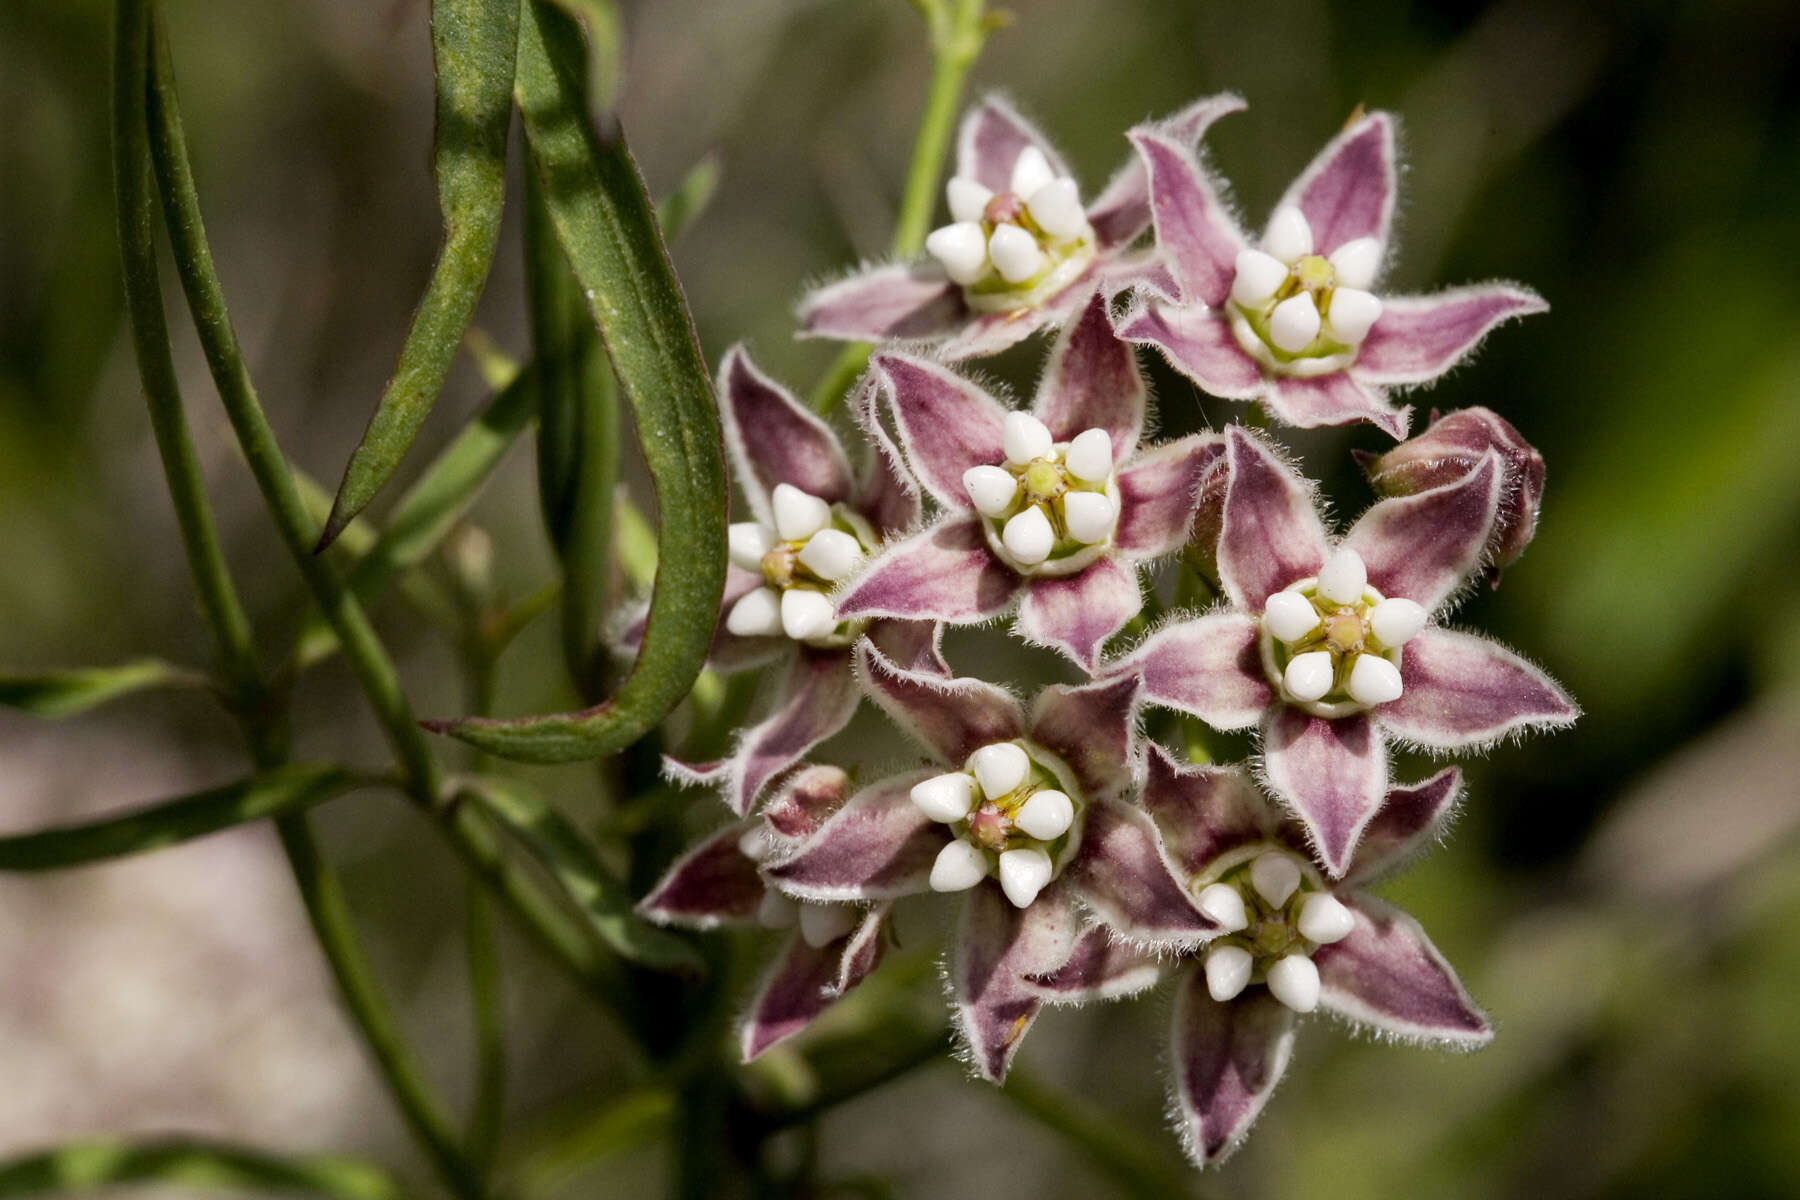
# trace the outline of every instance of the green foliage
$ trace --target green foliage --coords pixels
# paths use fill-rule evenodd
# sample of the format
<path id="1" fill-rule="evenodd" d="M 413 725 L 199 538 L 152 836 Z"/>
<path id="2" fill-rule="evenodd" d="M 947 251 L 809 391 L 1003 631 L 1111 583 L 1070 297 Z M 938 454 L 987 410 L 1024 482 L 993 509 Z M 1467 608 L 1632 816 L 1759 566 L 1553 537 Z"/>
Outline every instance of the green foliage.
<path id="1" fill-rule="evenodd" d="M 208 682 L 203 675 L 154 658 L 140 658 L 112 667 L 95 667 L 33 673 L 0 671 L 0 703 L 40 717 L 55 718 L 76 715 L 138 691 L 166 687 L 205 687 Z"/>
<path id="2" fill-rule="evenodd" d="M 184 1188 L 203 1195 L 237 1195 L 247 1188 L 275 1194 L 299 1194 L 338 1200 L 399 1200 L 405 1193 L 387 1173 L 372 1163 L 337 1155 L 283 1156 L 252 1148 L 194 1139 L 128 1140 L 94 1137 L 0 1162 L 0 1196 L 75 1195 L 106 1191 L 130 1184 L 150 1184 Z"/>

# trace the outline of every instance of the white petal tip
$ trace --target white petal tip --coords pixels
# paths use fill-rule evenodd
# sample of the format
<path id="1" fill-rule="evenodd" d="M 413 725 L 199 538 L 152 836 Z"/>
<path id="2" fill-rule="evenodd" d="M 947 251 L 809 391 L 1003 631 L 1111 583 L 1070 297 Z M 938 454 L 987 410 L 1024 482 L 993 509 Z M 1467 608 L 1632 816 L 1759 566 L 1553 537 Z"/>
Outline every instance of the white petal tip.
<path id="1" fill-rule="evenodd" d="M 1116 515 L 1115 507 L 1110 497 L 1098 492 L 1068 492 L 1063 496 L 1064 520 L 1069 535 L 1074 541 L 1084 544 L 1095 544 L 1105 541 L 1112 533 Z"/>
<path id="2" fill-rule="evenodd" d="M 1005 850 L 999 857 L 998 868 L 1001 885 L 1008 899 L 1019 909 L 1030 905 L 1051 879 L 1053 868 L 1050 857 L 1042 851 L 1032 848 Z"/>
<path id="3" fill-rule="evenodd" d="M 726 626 L 729 632 L 738 637 L 763 637 L 779 635 L 783 630 L 780 594 L 770 587 L 759 587 L 747 593 L 738 600 L 727 615 Z"/>
<path id="4" fill-rule="evenodd" d="M 1304 215 L 1296 207 L 1286 206 L 1275 212 L 1264 235 L 1262 249 L 1275 259 L 1290 264 L 1313 251 L 1313 233 Z"/>
<path id="5" fill-rule="evenodd" d="M 1217 1002 L 1224 1003 L 1237 997 L 1249 983 L 1254 960 L 1249 952 L 1240 946 L 1216 946 L 1208 952 L 1204 961 L 1204 970 L 1209 995 Z"/>
<path id="6" fill-rule="evenodd" d="M 1003 424 L 1003 448 L 1007 462 L 1017 466 L 1022 466 L 1049 453 L 1053 445 L 1053 438 L 1047 426 L 1037 417 L 1027 412 L 1011 411 L 1006 414 Z"/>
<path id="7" fill-rule="evenodd" d="M 1037 274 L 1043 267 L 1044 255 L 1034 236 L 1021 227 L 1009 223 L 997 226 L 988 240 L 987 253 L 997 273 L 1007 282 L 1013 284 L 1023 283 Z"/>
<path id="8" fill-rule="evenodd" d="M 1341 286 L 1354 289 L 1367 289 L 1374 283 L 1382 256 L 1382 246 L 1373 237 L 1361 237 L 1345 243 L 1329 256 L 1337 283 Z"/>
<path id="9" fill-rule="evenodd" d="M 934 861 L 929 880 L 930 887 L 936 892 L 951 892 L 968 890 L 988 875 L 989 867 L 985 853 L 967 841 L 957 840 L 949 843 L 941 850 Z"/>
<path id="10" fill-rule="evenodd" d="M 824 500 L 804 492 L 789 484 L 783 483 L 777 485 L 771 494 L 771 502 L 775 518 L 776 531 L 783 540 L 803 541 L 824 528 L 830 521 L 830 507 Z"/>
<path id="11" fill-rule="evenodd" d="M 1087 228 L 1086 215 L 1081 206 L 1077 186 L 1072 178 L 1055 178 L 1028 195 L 1026 205 L 1032 219 L 1047 233 L 1053 237 L 1066 240 L 1080 236 Z"/>
<path id="12" fill-rule="evenodd" d="M 985 208 L 994 195 L 992 191 L 977 181 L 959 176 L 950 178 L 946 186 L 946 198 L 953 221 L 957 223 L 979 223 L 983 216 Z"/>
<path id="13" fill-rule="evenodd" d="M 1241 894 L 1236 888 L 1224 883 L 1214 883 L 1201 890 L 1196 898 L 1196 904 L 1203 913 L 1220 926 L 1224 932 L 1231 933 L 1243 930 L 1248 924 L 1248 913 Z"/>
<path id="14" fill-rule="evenodd" d="M 764 927 L 771 929 L 784 929 L 793 926 L 797 920 L 800 906 L 795 900 L 772 889 L 767 889 L 758 905 L 757 922 Z"/>
<path id="15" fill-rule="evenodd" d="M 1296 353 L 1304 349 L 1314 341 L 1321 327 L 1320 316 L 1314 300 L 1310 293 L 1302 292 L 1283 301 L 1275 307 L 1270 317 L 1269 326 L 1270 339 L 1278 349 L 1288 353 Z"/>
<path id="16" fill-rule="evenodd" d="M 1030 759 L 1022 748 L 1011 742 L 989 744 L 978 749 L 970 757 L 969 766 L 984 796 L 991 800 L 998 799 L 1014 791 L 1025 782 L 1030 768 Z"/>
<path id="17" fill-rule="evenodd" d="M 1307 939 L 1319 944 L 1329 944 L 1342 940 L 1354 929 L 1354 917 L 1350 910 L 1333 896 L 1323 893 L 1314 893 L 1306 898 L 1301 907 L 1297 922 L 1298 931 Z"/>
<path id="18" fill-rule="evenodd" d="M 1334 681 L 1335 669 L 1330 653 L 1323 651 L 1310 651 L 1296 656 L 1289 661 L 1283 676 L 1283 687 L 1292 699 L 1305 703 L 1320 700 L 1330 691 Z"/>
<path id="19" fill-rule="evenodd" d="M 1271 299 L 1289 275 L 1289 268 L 1286 263 L 1261 250 L 1247 248 L 1237 253 L 1232 291 L 1232 299 L 1246 307 L 1257 307 Z"/>
<path id="20" fill-rule="evenodd" d="M 940 263 L 952 281 L 965 286 L 977 282 L 986 272 L 988 265 L 987 239 L 981 225 L 973 221 L 961 221 L 935 230 L 926 238 L 926 251 Z"/>
<path id="21" fill-rule="evenodd" d="M 976 510 L 984 516 L 994 518 L 1001 516 L 1012 503 L 1017 493 L 1017 482 L 1009 472 L 998 466 L 984 465 L 970 468 L 964 473 L 963 483 Z"/>
<path id="22" fill-rule="evenodd" d="M 1033 195 L 1041 188 L 1055 178 L 1054 173 L 1043 151 L 1037 146 L 1027 145 L 1016 158 L 1010 174 L 1009 189 L 1013 194 L 1022 198 Z"/>
<path id="23" fill-rule="evenodd" d="M 1391 648 L 1402 645 L 1418 634 L 1426 623 L 1428 615 L 1423 607 L 1410 599 L 1396 597 L 1383 600 L 1369 611 L 1369 630 L 1382 645 Z"/>
<path id="24" fill-rule="evenodd" d="M 1078 435 L 1070 442 L 1064 457 L 1064 464 L 1070 474 L 1088 483 L 1102 483 L 1111 475 L 1114 462 L 1113 448 L 1110 435 L 1105 429 L 1091 428 Z"/>
<path id="25" fill-rule="evenodd" d="M 799 923 L 802 938 L 807 945 L 816 949 L 828 945 L 849 932 L 856 922 L 857 914 L 853 907 L 845 905 L 805 903 L 800 906 Z"/>
<path id="26" fill-rule="evenodd" d="M 1398 668 L 1391 661 L 1372 653 L 1359 654 L 1352 667 L 1346 683 L 1346 690 L 1357 703 L 1366 706 L 1383 704 L 1399 698 L 1403 690 L 1403 682 Z"/>
<path id="27" fill-rule="evenodd" d="M 767 527 L 755 522 L 732 523 L 728 529 L 729 557 L 734 564 L 748 571 L 760 571 L 763 558 L 775 543 L 774 532 Z"/>
<path id="28" fill-rule="evenodd" d="M 863 553 L 861 545 L 855 537 L 839 529 L 825 528 L 813 535 L 798 555 L 798 562 L 823 580 L 834 583 L 848 576 L 860 561 Z"/>
<path id="29" fill-rule="evenodd" d="M 794 588 L 783 593 L 780 606 L 781 626 L 786 635 L 795 640 L 806 640 L 826 636 L 834 630 L 837 624 L 834 604 L 823 593 L 804 588 Z"/>
<path id="30" fill-rule="evenodd" d="M 1054 531 L 1041 508 L 1034 506 L 1025 509 L 1008 520 L 1002 531 L 1002 544 L 1015 561 L 1026 566 L 1033 566 L 1046 560 L 1055 541 Z"/>
<path id="31" fill-rule="evenodd" d="M 1252 885 L 1260 896 L 1270 905 L 1277 908 L 1285 904 L 1297 889 L 1301 881 L 1301 868 L 1290 855 L 1279 851 L 1270 851 L 1261 855 L 1252 862 L 1250 872 Z"/>
<path id="32" fill-rule="evenodd" d="M 975 804 L 974 781 L 967 773 L 953 772 L 937 776 L 914 785 L 909 794 L 913 802 L 926 816 L 937 822 L 952 823 L 966 816 Z"/>
<path id="33" fill-rule="evenodd" d="M 1319 615 L 1310 600 L 1296 591 L 1281 591 L 1273 594 L 1268 598 L 1263 619 L 1265 628 L 1278 640 L 1285 643 L 1295 642 L 1316 630 L 1320 623 Z"/>
<path id="34" fill-rule="evenodd" d="M 1069 830 L 1074 821 L 1074 807 L 1070 796 L 1058 790 L 1046 789 L 1033 793 L 1020 808 L 1014 820 L 1015 826 L 1031 837 L 1045 841 L 1053 840 Z"/>
<path id="35" fill-rule="evenodd" d="M 1367 584 L 1367 572 L 1366 565 L 1356 550 L 1345 547 L 1334 552 L 1320 570 L 1317 581 L 1318 594 L 1335 604 L 1352 604 L 1361 599 Z"/>
<path id="36" fill-rule="evenodd" d="M 1320 995 L 1320 982 L 1317 969 L 1309 957 L 1289 954 L 1269 967 L 1267 982 L 1270 992 L 1282 1003 L 1297 1013 L 1308 1013 L 1316 1008 Z"/>
<path id="37" fill-rule="evenodd" d="M 1369 292 L 1353 288 L 1339 287 L 1333 293 L 1329 308 L 1329 318 L 1334 338 L 1348 345 L 1357 345 L 1362 342 L 1382 312 L 1382 302 Z"/>

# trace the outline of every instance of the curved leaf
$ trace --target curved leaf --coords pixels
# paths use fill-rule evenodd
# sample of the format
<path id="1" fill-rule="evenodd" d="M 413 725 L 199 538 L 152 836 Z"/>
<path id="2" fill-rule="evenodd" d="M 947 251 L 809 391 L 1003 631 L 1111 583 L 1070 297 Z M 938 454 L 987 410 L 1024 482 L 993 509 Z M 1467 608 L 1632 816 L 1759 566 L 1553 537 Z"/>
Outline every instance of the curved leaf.
<path id="1" fill-rule="evenodd" d="M 160 687 L 207 686 L 208 680 L 202 675 L 155 658 L 141 658 L 111 667 L 88 667 L 36 673 L 0 672 L 0 703 L 40 717 L 55 718 L 80 714 L 119 697 L 141 690 Z"/>
<path id="2" fill-rule="evenodd" d="M 350 772 L 336 767 L 288 766 L 251 777 L 226 786 L 169 801 L 113 817 L 0 838 L 0 871 L 27 872 L 67 868 L 162 848 L 248 822 L 298 811 L 333 797 L 364 782 Z"/>
<path id="3" fill-rule="evenodd" d="M 657 493 L 660 563 L 641 656 L 613 699 L 580 712 L 510 720 L 470 719 L 431 725 L 497 755 L 536 763 L 599 757 L 619 750 L 649 731 L 685 694 L 703 666 L 723 589 L 726 491 L 721 434 L 710 378 L 641 178 L 618 129 L 598 137 L 580 103 L 581 47 L 579 26 L 544 0 L 530 0 L 521 21 L 517 98 L 551 218 L 592 312 L 637 425 L 639 441 Z"/>
<path id="4" fill-rule="evenodd" d="M 518 0 L 433 0 L 431 23 L 437 94 L 434 165 L 444 229 L 443 247 L 404 345 L 395 372 L 350 463 L 317 547 L 323 550 L 387 482 L 433 406 L 473 314 L 497 248 L 505 190 L 505 164 L 520 7 Z"/>
<path id="5" fill-rule="evenodd" d="M 136 1141 L 93 1137 L 0 1161 L 0 1196 L 71 1195 L 137 1183 L 165 1184 L 226 1194 L 248 1189 L 298 1193 L 341 1200 L 398 1200 L 403 1194 L 395 1181 L 378 1166 L 358 1159 L 335 1155 L 288 1156 L 240 1145 L 183 1138 Z"/>

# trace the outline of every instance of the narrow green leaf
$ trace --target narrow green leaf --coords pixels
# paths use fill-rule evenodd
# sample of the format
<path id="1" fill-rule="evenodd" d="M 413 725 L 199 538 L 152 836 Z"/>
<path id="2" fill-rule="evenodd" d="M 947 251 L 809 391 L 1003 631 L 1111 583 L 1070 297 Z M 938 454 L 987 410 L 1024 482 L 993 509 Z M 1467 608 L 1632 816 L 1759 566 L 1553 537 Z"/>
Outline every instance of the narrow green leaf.
<path id="1" fill-rule="evenodd" d="M 592 127 L 580 102 L 581 43 L 578 25 L 544 0 L 529 0 L 521 23 L 517 99 L 552 220 L 609 352 L 622 392 L 633 409 L 642 451 L 657 493 L 660 562 L 642 654 L 613 699 L 584 711 L 505 721 L 468 719 L 432 726 L 503 757 L 540 762 L 593 758 L 616 752 L 648 732 L 685 694 L 704 663 L 723 589 L 726 491 L 720 428 L 712 390 L 689 313 L 667 255 L 641 178 L 616 125 L 603 140 Z"/>
<path id="2" fill-rule="evenodd" d="M 19 673 L 0 670 L 0 703 L 40 717 L 55 718 L 79 714 L 122 696 L 142 690 L 161 687 L 205 687 L 209 682 L 204 675 L 154 658 L 142 658 L 112 667 L 79 668 L 39 673 Z"/>
<path id="3" fill-rule="evenodd" d="M 0 871 L 29 872 L 67 868 L 162 848 L 245 823 L 305 809 L 367 781 L 337 767 L 286 766 L 216 789 L 175 799 L 118 816 L 0 838 Z"/>
<path id="4" fill-rule="evenodd" d="M 398 366 L 350 463 L 319 542 L 323 550 L 388 481 L 433 406 L 471 320 L 497 248 L 505 190 L 505 164 L 520 7 L 519 0 L 433 0 L 431 25 L 437 96 L 434 166 L 444 230 L 443 248 L 400 355 Z"/>
<path id="5" fill-rule="evenodd" d="M 132 1141 L 108 1137 L 74 1141 L 0 1162 L 0 1196 L 67 1195 L 104 1190 L 130 1184 L 159 1184 L 235 1195 L 247 1188 L 328 1197 L 332 1200 L 398 1200 L 403 1195 L 397 1183 L 378 1166 L 358 1159 L 335 1155 L 282 1155 L 251 1147 L 185 1138 Z"/>
<path id="6" fill-rule="evenodd" d="M 657 204 L 656 213 L 666 243 L 673 244 L 693 222 L 702 215 L 715 196 L 722 172 L 720 161 L 716 155 L 708 154 L 692 167 L 673 191 Z"/>
<path id="7" fill-rule="evenodd" d="M 693 947 L 679 936 L 649 924 L 635 914 L 631 895 L 601 862 L 592 843 L 559 812 L 532 789 L 518 781 L 484 776 L 467 779 L 464 800 L 477 804 L 551 873 L 602 941 L 628 960 L 656 969 L 699 975 L 705 964 Z"/>
<path id="8" fill-rule="evenodd" d="M 625 1093 L 593 1113 L 585 1114 L 544 1138 L 513 1173 L 519 1194 L 533 1196 L 566 1194 L 606 1160 L 666 1135 L 676 1115 L 676 1096 L 664 1086 L 647 1085 Z"/>

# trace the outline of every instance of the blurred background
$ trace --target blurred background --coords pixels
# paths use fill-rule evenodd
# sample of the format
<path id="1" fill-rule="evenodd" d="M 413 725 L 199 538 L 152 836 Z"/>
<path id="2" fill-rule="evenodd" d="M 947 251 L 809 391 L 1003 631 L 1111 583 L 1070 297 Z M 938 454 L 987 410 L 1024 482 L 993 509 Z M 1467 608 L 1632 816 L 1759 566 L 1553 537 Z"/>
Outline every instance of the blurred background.
<path id="1" fill-rule="evenodd" d="M 786 1149 L 847 1195 L 1105 1196 L 1119 1180 L 1045 1117 L 1065 1093 L 1133 1129 L 1178 1185 L 1204 1196 L 1779 1197 L 1800 1186 L 1800 270 L 1800 7 L 1780 0 L 1509 0 L 1496 4 L 1017 0 L 971 77 L 971 89 L 1003 88 L 1063 147 L 1091 195 L 1124 157 L 1123 129 L 1214 90 L 1242 91 L 1251 107 L 1214 127 L 1208 151 L 1252 224 L 1358 103 L 1401 114 L 1405 163 L 1394 291 L 1511 277 L 1539 289 L 1553 311 L 1496 333 L 1478 358 L 1414 403 L 1495 408 L 1542 449 L 1550 470 L 1540 535 L 1525 558 L 1459 616 L 1543 662 L 1587 708 L 1578 727 L 1471 762 L 1469 799 L 1452 839 L 1384 891 L 1419 917 L 1495 1019 L 1500 1037 L 1471 1058 L 1350 1037 L 1321 1019 L 1305 1026 L 1290 1074 L 1244 1151 L 1217 1173 L 1184 1174 L 1162 1118 L 1166 996 L 1045 1016 L 1020 1057 L 1032 1094 L 997 1093 L 940 1060 L 831 1113 Z M 271 831 L 253 827 L 144 858 L 53 876 L 0 879 L 0 1157 L 82 1133 L 186 1131 L 293 1149 L 368 1152 L 426 1192 L 432 1184 L 338 1009 Z M 0 664 L 16 668 L 108 663 L 145 653 L 201 664 L 208 656 L 141 402 L 122 315 L 106 136 L 110 6 L 90 0 L 13 0 L 0 10 Z M 430 58 L 424 3 L 225 5 L 169 0 L 172 41 L 212 243 L 265 404 L 295 463 L 332 484 L 381 392 L 436 250 Z M 653 191 L 663 193 L 706 153 L 723 163 L 721 193 L 674 253 L 710 361 L 740 338 L 775 375 L 806 391 L 837 349 L 790 338 L 800 290 L 886 248 L 929 67 L 920 21 L 904 0 L 659 0 L 624 5 L 623 120 Z M 668 1171 L 658 1125 L 598 1146 L 579 1117 L 635 1093 L 620 1035 L 523 943 L 507 942 L 512 1131 L 540 1195 L 655 1195 Z M 469 1090 L 459 871 L 423 821 L 394 798 L 371 794 L 323 808 L 317 821 L 407 1027 L 452 1099 Z M 226 781 L 242 770 L 230 727 L 204 698 L 162 693 L 53 725 L 0 710 L 0 831 L 22 830 Z M 231 558 L 271 655 L 304 615 L 303 592 L 238 461 L 178 303 L 176 354 Z M 519 448 L 476 506 L 501 590 L 521 595 L 551 576 L 528 447 Z M 381 763 L 386 753 L 345 670 L 328 663 L 297 694 L 298 753 Z M 924 904 L 897 960 L 843 1008 L 843 1028 L 931 1013 L 937 911 Z M 425 716 L 463 707 L 452 651 L 394 601 L 376 612 Z M 568 707 L 551 622 L 539 622 L 503 663 L 498 709 L 510 713 Z M 477 321 L 502 349 L 525 351 L 516 202 Z M 1382 441 L 1358 430 L 1294 438 L 1345 516 L 1368 499 L 1346 451 Z M 1160 426 L 1171 435 L 1241 415 L 1159 368 Z M 404 474 L 417 469 L 485 396 L 480 374 L 460 364 Z M 533 772 L 567 812 L 591 807 L 591 771 Z M 1033 377 L 1041 342 L 993 365 L 1016 384 Z M 957 638 L 951 660 L 973 670 L 993 644 Z M 696 796 L 695 830 L 718 817 Z"/>

